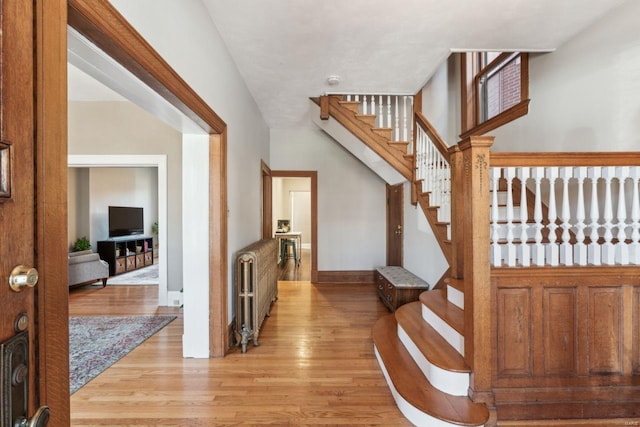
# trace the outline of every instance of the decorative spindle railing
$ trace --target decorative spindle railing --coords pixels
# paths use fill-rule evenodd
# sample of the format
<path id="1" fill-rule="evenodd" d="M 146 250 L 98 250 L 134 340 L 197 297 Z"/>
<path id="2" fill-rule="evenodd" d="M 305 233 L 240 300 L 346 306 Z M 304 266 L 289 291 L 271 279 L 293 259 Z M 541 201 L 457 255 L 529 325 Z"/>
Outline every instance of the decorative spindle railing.
<path id="1" fill-rule="evenodd" d="M 413 140 L 413 96 L 409 95 L 364 94 L 350 94 L 348 95 L 343 95 L 343 100 L 360 102 L 359 110 L 359 114 L 368 115 L 376 115 L 375 125 L 380 128 L 392 129 L 391 136 L 391 140 L 395 142 L 408 142 Z M 409 144 L 409 151 L 411 148 L 411 144 Z"/>
<path id="2" fill-rule="evenodd" d="M 640 265 L 640 162 L 637 156 L 606 153 L 582 154 L 576 160 L 576 154 L 533 153 L 522 155 L 492 153 L 489 172 L 491 184 L 491 242 L 490 259 L 493 267 L 537 266 Z M 577 166 L 566 163 L 578 160 Z"/>
<path id="3" fill-rule="evenodd" d="M 416 136 L 415 143 L 416 181 L 420 181 L 422 185 L 422 192 L 429 193 L 429 205 L 438 207 L 438 221 L 449 222 L 451 217 L 451 170 L 447 145 L 420 112 L 416 114 Z"/>

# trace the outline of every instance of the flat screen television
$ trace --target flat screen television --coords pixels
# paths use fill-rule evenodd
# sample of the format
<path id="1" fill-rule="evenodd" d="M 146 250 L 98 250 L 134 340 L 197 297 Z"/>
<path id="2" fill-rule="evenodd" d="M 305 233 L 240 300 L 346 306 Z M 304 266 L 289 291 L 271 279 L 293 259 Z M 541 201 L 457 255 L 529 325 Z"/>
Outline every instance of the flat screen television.
<path id="1" fill-rule="evenodd" d="M 109 237 L 127 236 L 130 235 L 143 234 L 144 230 L 143 217 L 143 207 L 133 207 L 109 206 L 108 211 L 109 233 Z"/>

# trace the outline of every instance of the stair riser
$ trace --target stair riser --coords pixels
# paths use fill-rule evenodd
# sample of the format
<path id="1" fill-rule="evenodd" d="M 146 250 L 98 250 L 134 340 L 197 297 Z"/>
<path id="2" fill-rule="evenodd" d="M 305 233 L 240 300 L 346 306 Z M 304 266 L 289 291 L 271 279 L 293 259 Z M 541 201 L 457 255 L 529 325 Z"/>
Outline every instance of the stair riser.
<path id="1" fill-rule="evenodd" d="M 463 310 L 464 310 L 464 293 L 453 287 L 448 285 L 447 288 L 447 298 L 449 302 L 455 305 L 459 308 Z"/>
<path id="2" fill-rule="evenodd" d="M 400 325 L 398 325 L 398 336 L 409 353 L 429 382 L 438 389 L 446 393 L 457 396 L 467 396 L 469 385 L 469 374 L 465 373 L 451 372 L 440 368 L 430 363 Z"/>
<path id="3" fill-rule="evenodd" d="M 462 355 L 464 355 L 464 337 L 423 304 L 422 309 L 422 318 L 431 326 L 457 351 Z"/>
<path id="4" fill-rule="evenodd" d="M 433 427 L 459 427 L 459 424 L 453 424 L 433 417 L 419 410 L 404 399 L 402 397 L 397 391 L 393 383 L 390 379 L 387 370 L 377 349 L 374 344 L 374 352 L 387 383 L 398 408 L 405 417 L 416 426 Z"/>

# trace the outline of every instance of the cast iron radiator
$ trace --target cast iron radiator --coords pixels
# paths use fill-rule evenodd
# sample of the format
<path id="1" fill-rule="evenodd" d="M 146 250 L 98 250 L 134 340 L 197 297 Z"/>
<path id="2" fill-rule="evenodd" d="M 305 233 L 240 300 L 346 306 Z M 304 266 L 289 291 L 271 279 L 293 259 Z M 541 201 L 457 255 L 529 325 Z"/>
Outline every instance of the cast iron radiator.
<path id="1" fill-rule="evenodd" d="M 278 268 L 278 249 L 275 239 L 263 239 L 244 248 L 236 254 L 235 269 L 235 285 L 237 294 L 236 303 L 236 317 L 235 332 L 237 344 L 242 346 L 242 353 L 246 352 L 248 342 L 252 339 L 254 346 L 258 346 L 259 331 L 265 316 L 269 316 L 271 304 L 278 298 L 277 280 Z"/>

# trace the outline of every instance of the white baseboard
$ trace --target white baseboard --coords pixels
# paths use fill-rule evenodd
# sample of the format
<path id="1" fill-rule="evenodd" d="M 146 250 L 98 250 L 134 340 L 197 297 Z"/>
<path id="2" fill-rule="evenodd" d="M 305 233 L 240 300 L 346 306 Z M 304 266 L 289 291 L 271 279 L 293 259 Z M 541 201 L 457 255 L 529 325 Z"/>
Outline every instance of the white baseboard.
<path id="1" fill-rule="evenodd" d="M 167 306 L 171 306 L 180 307 L 183 303 L 183 293 L 179 291 L 168 291 L 167 295 L 168 303 L 167 301 Z"/>

